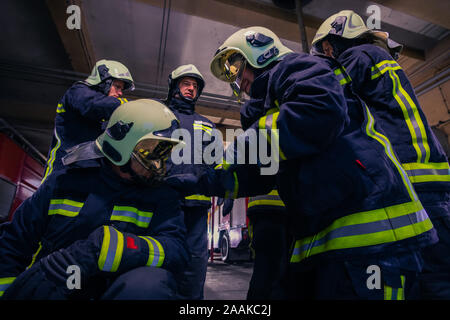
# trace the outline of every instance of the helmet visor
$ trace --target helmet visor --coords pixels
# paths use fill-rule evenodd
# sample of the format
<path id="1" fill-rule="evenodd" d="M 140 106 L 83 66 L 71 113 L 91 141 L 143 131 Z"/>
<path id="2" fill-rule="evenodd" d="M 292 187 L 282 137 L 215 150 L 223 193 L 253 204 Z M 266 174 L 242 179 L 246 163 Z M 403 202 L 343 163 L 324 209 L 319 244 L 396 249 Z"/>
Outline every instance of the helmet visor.
<path id="1" fill-rule="evenodd" d="M 131 155 L 131 159 L 136 161 L 131 163 L 131 169 L 133 172 L 134 179 L 139 182 L 150 186 L 162 180 L 166 173 L 166 161 L 175 143 L 168 141 L 163 141 L 156 139 L 146 139 L 139 142 L 134 149 Z"/>
<path id="2" fill-rule="evenodd" d="M 160 160 L 166 160 L 171 152 L 174 145 L 171 141 L 163 141 L 155 139 L 146 139 L 139 142 L 133 150 L 132 155 L 143 167 L 149 170 L 154 162 Z"/>
<path id="3" fill-rule="evenodd" d="M 234 95 L 236 95 L 239 101 L 241 94 L 241 89 L 240 87 L 244 70 L 246 66 L 246 59 L 239 53 L 235 52 L 226 59 L 224 63 L 224 73 L 226 78 L 230 83 L 230 85 L 233 91 Z"/>

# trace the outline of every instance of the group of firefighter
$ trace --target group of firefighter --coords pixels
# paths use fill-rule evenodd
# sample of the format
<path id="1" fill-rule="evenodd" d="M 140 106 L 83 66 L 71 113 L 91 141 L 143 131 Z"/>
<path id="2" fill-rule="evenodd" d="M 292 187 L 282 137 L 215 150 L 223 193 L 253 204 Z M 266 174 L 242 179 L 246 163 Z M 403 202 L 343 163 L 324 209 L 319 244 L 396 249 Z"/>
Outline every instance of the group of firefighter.
<path id="1" fill-rule="evenodd" d="M 250 197 L 247 213 L 251 224 L 254 267 L 247 298 L 263 300 L 282 299 L 450 299 L 450 168 L 445 152 L 430 128 L 407 76 L 397 61 L 402 46 L 391 39 L 386 32 L 368 29 L 360 16 L 348 9 L 325 19 L 314 37 L 310 54 L 292 52 L 269 28 L 249 27 L 235 32 L 218 48 L 210 64 L 211 74 L 229 84 L 238 100 L 245 93 L 247 97 L 240 111 L 244 148 L 252 149 L 248 132 L 264 130 L 266 139 L 258 141 L 257 147 L 270 149 L 279 163 L 277 174 L 262 175 L 263 162 L 247 163 L 196 164 L 194 160 L 177 165 L 171 158 L 171 151 L 190 152 L 192 159 L 212 144 L 223 144 L 214 139 L 215 124 L 195 111 L 195 105 L 205 86 L 205 80 L 195 65 L 178 66 L 168 77 L 168 94 L 166 100 L 142 99 L 126 101 L 123 91 L 134 89 L 134 81 L 128 69 L 120 61 L 98 60 L 89 77 L 69 88 L 57 105 L 54 132 L 42 183 L 38 190 L 17 209 L 11 221 L 0 225 L 0 299 L 202 299 L 207 267 L 207 219 L 211 196 L 232 199 Z M 181 128 L 193 135 L 207 135 L 200 146 L 178 138 L 172 133 Z M 236 155 L 239 149 L 236 139 L 225 151 Z M 71 270 L 79 271 L 79 278 L 71 277 Z"/>

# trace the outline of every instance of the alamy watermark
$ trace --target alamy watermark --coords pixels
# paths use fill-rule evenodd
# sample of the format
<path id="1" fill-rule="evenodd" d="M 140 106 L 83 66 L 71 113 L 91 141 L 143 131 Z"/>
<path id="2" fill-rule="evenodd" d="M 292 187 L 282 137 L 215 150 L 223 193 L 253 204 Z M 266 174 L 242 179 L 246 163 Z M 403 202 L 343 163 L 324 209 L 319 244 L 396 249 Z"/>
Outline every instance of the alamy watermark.
<path id="1" fill-rule="evenodd" d="M 370 5 L 366 8 L 366 12 L 369 16 L 366 22 L 367 28 L 372 29 L 381 29 L 381 8 L 377 5 Z"/>
<path id="2" fill-rule="evenodd" d="M 69 290 L 77 289 L 81 289 L 81 271 L 79 266 L 77 265 L 69 265 L 66 270 L 66 274 L 68 274 L 68 277 L 66 281 L 66 285 Z"/>
<path id="3" fill-rule="evenodd" d="M 71 5 L 67 7 L 66 12 L 66 13 L 70 15 L 67 19 L 66 22 L 66 27 L 70 30 L 72 30 L 77 29 L 77 30 L 81 29 L 81 10 L 79 6 L 77 5 Z"/>
<path id="4" fill-rule="evenodd" d="M 184 164 L 205 164 L 209 165 L 228 164 L 256 164 L 260 165 L 260 171 L 261 175 L 274 175 L 278 172 L 279 166 L 280 156 L 278 136 L 278 130 L 274 129 L 270 130 L 262 129 L 257 130 L 251 129 L 244 131 L 241 129 L 226 129 L 226 141 L 233 141 L 225 151 L 222 145 L 223 137 L 221 131 L 215 129 L 211 130 L 210 134 L 202 134 L 201 130 L 194 130 L 194 136 L 187 129 L 177 129 L 172 133 L 171 138 L 183 141 L 185 144 L 174 147 L 171 154 L 171 160 L 175 165 Z"/>

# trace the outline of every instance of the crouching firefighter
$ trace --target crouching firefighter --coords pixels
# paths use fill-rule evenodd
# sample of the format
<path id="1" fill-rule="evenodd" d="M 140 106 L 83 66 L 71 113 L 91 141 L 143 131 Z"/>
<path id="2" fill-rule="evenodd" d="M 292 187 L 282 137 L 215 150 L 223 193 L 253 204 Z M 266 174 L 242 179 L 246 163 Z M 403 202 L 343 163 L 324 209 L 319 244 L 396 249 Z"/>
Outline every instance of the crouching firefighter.
<path id="1" fill-rule="evenodd" d="M 130 73 L 126 66 L 121 63 L 116 61 L 103 59 L 98 61 L 94 67 L 89 77 L 82 81 L 78 81 L 67 90 L 57 105 L 54 131 L 51 145 L 48 154 L 46 167 L 43 182 L 54 171 L 58 170 L 63 167 L 61 159 L 68 151 L 72 147 L 81 143 L 94 140 L 103 132 L 108 121 L 113 111 L 119 106 L 128 100 L 122 97 L 124 90 L 134 90 L 134 82 Z"/>
<path id="2" fill-rule="evenodd" d="M 262 170 L 254 170 L 255 165 L 231 164 L 220 170 L 209 172 L 198 178 L 198 187 L 220 195 L 226 193 L 234 198 L 267 193 L 276 186 L 289 214 L 288 230 L 295 239 L 289 267 L 289 299 L 398 299 L 413 297 L 417 274 L 421 271 L 420 249 L 437 242 L 436 232 L 405 171 L 397 159 L 389 141 L 379 128 L 368 108 L 355 96 L 350 96 L 351 90 L 346 89 L 345 72 L 335 60 L 293 52 L 284 46 L 274 33 L 264 27 L 250 27 L 233 33 L 217 50 L 211 63 L 211 71 L 219 79 L 230 83 L 238 96 L 244 90 L 250 97 L 241 110 L 241 119 L 245 132 L 244 141 L 251 136 L 249 130 L 265 132 L 267 149 L 274 151 L 273 161 L 279 161 L 279 169 L 272 179 L 262 175 Z M 380 286 L 367 286 L 370 268 L 377 268 Z M 252 118 L 242 118 L 248 108 L 259 112 L 249 112 Z M 257 148 L 263 147 L 263 140 L 258 139 Z M 260 160 L 255 166 L 263 167 Z"/>
<path id="3" fill-rule="evenodd" d="M 205 166 L 203 156 L 201 161 L 195 161 L 198 155 L 202 156 L 205 148 L 212 143 L 220 143 L 219 148 L 222 152 L 222 141 L 216 140 L 213 132 L 216 126 L 209 120 L 195 112 L 196 103 L 204 88 L 205 82 L 199 70 L 193 64 L 181 65 L 171 72 L 168 78 L 169 86 L 168 95 L 165 103 L 172 111 L 180 122 L 180 128 L 188 135 L 189 144 L 186 140 L 186 149 L 179 152 L 183 156 L 189 154 L 185 162 L 175 164 L 169 158 L 168 175 L 180 175 L 188 173 L 195 174 Z M 185 271 L 177 276 L 179 289 L 178 298 L 194 300 L 203 299 L 203 289 L 206 276 L 208 256 L 207 245 L 207 225 L 208 209 L 211 204 L 211 198 L 200 194 L 192 194 L 181 199 L 181 207 L 184 214 L 184 220 L 187 230 L 186 238 L 191 257 L 190 261 Z"/>
<path id="4" fill-rule="evenodd" d="M 414 187 L 437 232 L 439 239 L 439 243 L 423 249 L 424 267 L 420 275 L 421 299 L 450 299 L 450 255 L 446 253 L 450 252 L 450 168 L 445 152 L 430 127 L 411 84 L 402 68 L 396 61 L 402 46 L 389 38 L 388 33 L 367 28 L 362 18 L 351 10 L 344 10 L 326 19 L 322 24 L 312 42 L 312 52 L 322 53 L 337 59 L 345 68 L 354 91 L 364 100 L 373 116 L 391 142 L 394 150 Z"/>
<path id="5" fill-rule="evenodd" d="M 171 151 L 180 141 L 171 138 L 171 132 L 178 127 L 178 121 L 169 109 L 157 101 L 143 99 L 126 103 L 114 111 L 105 131 L 93 142 L 81 144 L 63 158 L 65 167 L 51 175 L 30 198 L 25 201 L 17 210 L 13 220 L 1 226 L 0 245 L 0 295 L 4 299 L 174 299 L 176 292 L 174 274 L 184 269 L 188 256 L 185 240 L 185 229 L 179 205 L 174 199 L 179 196 L 173 189 L 164 184 L 165 162 Z"/>

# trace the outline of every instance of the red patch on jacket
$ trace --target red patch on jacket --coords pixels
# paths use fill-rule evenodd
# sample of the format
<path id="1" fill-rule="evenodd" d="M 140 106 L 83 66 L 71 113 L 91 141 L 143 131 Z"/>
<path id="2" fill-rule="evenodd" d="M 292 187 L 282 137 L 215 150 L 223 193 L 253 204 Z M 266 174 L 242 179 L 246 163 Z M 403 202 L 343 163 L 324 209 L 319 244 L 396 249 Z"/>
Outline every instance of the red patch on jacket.
<path id="1" fill-rule="evenodd" d="M 127 248 L 132 249 L 138 249 L 138 247 L 135 242 L 134 238 L 131 237 L 127 237 L 126 241 L 127 243 Z"/>

